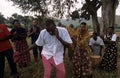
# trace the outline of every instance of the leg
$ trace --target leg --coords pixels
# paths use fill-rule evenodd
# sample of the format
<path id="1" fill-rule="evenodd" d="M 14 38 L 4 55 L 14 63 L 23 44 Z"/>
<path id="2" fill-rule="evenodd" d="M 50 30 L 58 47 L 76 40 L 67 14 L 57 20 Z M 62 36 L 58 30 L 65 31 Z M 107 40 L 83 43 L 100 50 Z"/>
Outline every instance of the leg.
<path id="1" fill-rule="evenodd" d="M 68 51 L 68 56 L 70 61 L 72 61 L 72 59 L 73 53 L 71 48 L 69 46 Z"/>
<path id="2" fill-rule="evenodd" d="M 38 46 L 39 51 L 39 55 L 41 59 L 42 57 L 41 53 L 43 48 L 42 46 Z"/>
<path id="3" fill-rule="evenodd" d="M 33 48 L 33 53 L 35 61 L 36 63 L 38 60 L 38 52 L 37 47 L 35 48 Z"/>
<path id="4" fill-rule="evenodd" d="M 50 77 L 52 66 L 49 61 L 50 60 L 47 60 L 42 54 L 42 59 L 44 70 L 44 78 L 50 78 Z"/>
<path id="5" fill-rule="evenodd" d="M 66 48 L 64 45 L 64 52 L 63 55 L 65 59 Z"/>
<path id="6" fill-rule="evenodd" d="M 11 71 L 11 75 L 13 75 L 17 74 L 17 70 L 16 65 L 13 60 L 13 51 L 14 50 L 10 49 L 6 51 L 5 54 L 9 64 Z"/>
<path id="7" fill-rule="evenodd" d="M 4 78 L 4 71 L 5 63 L 5 59 L 4 52 L 0 53 L 0 78 Z"/>
<path id="8" fill-rule="evenodd" d="M 65 70 L 64 63 L 62 63 L 58 65 L 55 65 L 56 74 L 56 78 L 65 78 Z"/>

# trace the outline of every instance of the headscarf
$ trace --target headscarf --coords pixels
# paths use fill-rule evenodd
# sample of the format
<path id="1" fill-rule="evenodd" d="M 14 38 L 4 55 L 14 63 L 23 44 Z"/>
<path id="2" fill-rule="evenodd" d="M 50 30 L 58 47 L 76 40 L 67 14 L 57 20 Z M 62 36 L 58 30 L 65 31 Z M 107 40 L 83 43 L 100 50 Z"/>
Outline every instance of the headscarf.
<path id="1" fill-rule="evenodd" d="M 79 35 L 77 36 L 77 44 L 75 45 L 80 46 L 85 48 L 88 45 L 88 41 L 89 41 L 90 36 L 88 31 L 88 27 L 87 24 L 84 22 L 81 23 L 80 26 L 84 26 L 83 30 L 82 27 L 80 27 L 80 29 L 78 28 L 78 30 L 81 30 L 79 32 L 80 32 Z M 78 31 L 77 31 L 78 32 Z"/>

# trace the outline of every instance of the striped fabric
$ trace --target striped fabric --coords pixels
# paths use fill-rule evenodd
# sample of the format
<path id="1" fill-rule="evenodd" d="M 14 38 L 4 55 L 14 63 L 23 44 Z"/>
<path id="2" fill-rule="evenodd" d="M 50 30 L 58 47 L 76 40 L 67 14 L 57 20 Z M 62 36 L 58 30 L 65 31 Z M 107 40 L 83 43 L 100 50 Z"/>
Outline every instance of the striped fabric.
<path id="1" fill-rule="evenodd" d="M 24 38 L 23 40 L 19 41 L 14 41 L 14 46 L 15 52 L 17 52 L 21 53 L 25 51 L 28 47 L 27 42 Z M 26 67 L 30 61 L 30 53 L 28 52 L 23 55 L 19 55 L 20 58 L 18 63 L 19 67 Z"/>

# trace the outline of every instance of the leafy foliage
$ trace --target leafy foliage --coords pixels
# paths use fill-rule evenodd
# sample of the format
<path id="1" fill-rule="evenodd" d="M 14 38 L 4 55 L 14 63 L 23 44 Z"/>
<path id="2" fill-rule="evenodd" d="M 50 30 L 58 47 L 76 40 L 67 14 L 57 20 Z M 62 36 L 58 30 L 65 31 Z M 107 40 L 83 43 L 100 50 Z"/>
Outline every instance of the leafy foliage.
<path id="1" fill-rule="evenodd" d="M 76 0 L 9 0 L 7 1 L 11 1 L 15 4 L 13 5 L 17 5 L 24 13 L 33 12 L 40 14 L 42 16 L 47 16 L 58 17 L 62 18 L 64 13 L 69 12 L 70 12 L 71 7 L 74 7 L 74 3 L 78 1 Z"/>
<path id="2" fill-rule="evenodd" d="M 0 13 L 0 22 L 3 23 L 7 20 L 3 17 L 5 16 Z"/>
<path id="3" fill-rule="evenodd" d="M 101 0 L 85 0 L 85 4 L 84 2 L 82 9 L 81 7 L 82 12 L 81 13 L 81 17 L 86 19 L 87 20 L 91 19 L 90 18 L 90 15 L 96 15 L 97 11 L 101 6 L 102 5 Z"/>
<path id="4" fill-rule="evenodd" d="M 76 11 L 73 11 L 71 16 L 73 20 L 78 19 L 80 18 L 80 14 L 79 14 L 78 10 L 74 10 Z"/>

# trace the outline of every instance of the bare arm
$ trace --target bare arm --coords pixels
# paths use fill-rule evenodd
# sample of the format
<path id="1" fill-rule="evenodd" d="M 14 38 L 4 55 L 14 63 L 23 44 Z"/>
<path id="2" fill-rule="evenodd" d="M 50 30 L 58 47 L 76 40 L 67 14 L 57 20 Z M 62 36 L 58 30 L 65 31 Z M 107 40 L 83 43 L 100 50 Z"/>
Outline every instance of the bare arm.
<path id="1" fill-rule="evenodd" d="M 21 53 L 21 55 L 26 53 L 33 49 L 34 48 L 38 46 L 34 43 L 35 44 L 31 44 L 33 45 L 31 46 L 25 50 L 25 51 Z"/>

